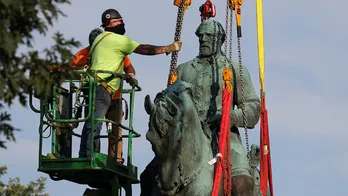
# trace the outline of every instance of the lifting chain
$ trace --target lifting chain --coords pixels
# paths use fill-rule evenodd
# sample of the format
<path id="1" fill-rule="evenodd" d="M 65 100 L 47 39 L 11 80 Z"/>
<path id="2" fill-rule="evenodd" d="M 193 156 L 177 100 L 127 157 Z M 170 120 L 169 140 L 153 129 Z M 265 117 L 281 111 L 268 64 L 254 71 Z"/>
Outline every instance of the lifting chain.
<path id="1" fill-rule="evenodd" d="M 241 92 L 242 107 L 243 121 L 244 130 L 245 134 L 246 146 L 247 155 L 249 163 L 250 163 L 250 155 L 249 140 L 248 135 L 247 120 L 245 108 L 245 100 L 244 89 L 243 72 L 242 62 L 241 49 L 240 37 L 238 37 L 238 50 L 239 66 L 240 74 Z"/>
<path id="2" fill-rule="evenodd" d="M 224 47 L 225 51 L 224 50 L 226 57 L 227 55 L 227 48 L 229 48 L 229 60 L 231 64 L 232 62 L 232 51 L 233 47 L 232 42 L 233 38 L 232 40 L 233 31 L 232 27 L 233 23 L 233 11 L 231 7 L 229 6 L 231 5 L 230 0 L 227 0 L 226 3 L 226 10 L 225 25 L 226 35 L 227 35 L 228 31 L 230 35 L 226 36 L 225 49 Z M 230 37 L 229 38 L 228 43 L 229 41 L 229 47 L 227 44 L 227 37 Z"/>
<path id="3" fill-rule="evenodd" d="M 247 157 L 250 165 L 250 152 L 249 141 L 247 124 L 247 120 L 245 106 L 244 82 L 243 79 L 243 66 L 242 62 L 241 45 L 241 39 L 242 35 L 241 26 L 241 7 L 243 3 L 243 0 L 230 0 L 230 8 L 235 11 L 236 16 L 237 36 L 237 45 L 239 64 L 239 69 L 241 88 L 241 93 L 242 109 L 241 107 L 243 118 L 243 124 L 245 136 L 246 148 Z M 231 57 L 231 52 L 230 54 L 230 59 Z M 232 16 L 231 19 L 232 21 Z"/>
<path id="4" fill-rule="evenodd" d="M 226 7 L 225 23 L 225 30 L 227 33 L 229 29 L 229 25 L 231 28 L 231 24 L 229 24 L 229 19 L 228 21 L 229 15 L 229 10 L 230 12 L 229 4 L 229 0 L 227 0 Z M 226 56 L 227 54 L 227 50 L 228 46 L 227 43 L 226 39 L 227 41 L 227 36 L 226 36 L 224 48 L 224 52 Z M 230 49 L 231 51 L 231 48 Z"/>
<path id="5" fill-rule="evenodd" d="M 229 57 L 231 64 L 232 62 L 232 48 L 233 50 L 232 42 L 233 38 L 232 40 L 233 31 L 232 27 L 233 23 L 233 11 L 234 10 L 230 9 L 230 22 L 229 37 Z M 226 32 L 227 34 L 227 29 Z M 226 22 L 227 24 L 227 21 Z"/>
<path id="6" fill-rule="evenodd" d="M 229 49 L 229 53 L 231 54 L 232 49 L 231 38 L 231 36 L 229 40 L 227 38 L 227 33 L 229 28 L 231 33 L 232 31 L 232 23 L 228 23 L 231 22 L 228 20 L 229 16 L 229 12 L 232 10 L 229 7 L 229 0 L 227 0 L 226 3 L 226 12 L 225 25 L 225 29 L 226 33 L 224 43 L 224 51 L 225 59 L 224 57 L 225 68 L 223 72 L 224 85 L 224 89 L 227 85 L 230 93 L 231 92 L 233 91 L 233 86 L 230 82 L 232 78 L 232 74 L 233 75 L 231 70 L 233 70 L 231 66 L 233 65 L 231 64 L 230 65 L 230 67 L 227 66 L 228 62 L 231 63 L 232 61 L 226 59 L 228 58 L 227 55 L 228 43 L 226 42 L 230 41 Z M 232 57 L 230 55 L 230 60 Z"/>
<path id="7" fill-rule="evenodd" d="M 178 6 L 179 5 L 177 17 L 176 27 L 175 32 L 174 41 L 179 41 L 181 38 L 181 34 L 183 22 L 184 14 L 187 8 L 191 3 L 191 0 L 180 0 L 182 1 L 175 0 L 174 3 L 174 5 Z M 176 80 L 178 76 L 177 75 L 177 66 L 178 52 L 173 52 L 171 57 L 171 61 L 168 79 L 167 86 L 168 86 L 174 83 Z"/>

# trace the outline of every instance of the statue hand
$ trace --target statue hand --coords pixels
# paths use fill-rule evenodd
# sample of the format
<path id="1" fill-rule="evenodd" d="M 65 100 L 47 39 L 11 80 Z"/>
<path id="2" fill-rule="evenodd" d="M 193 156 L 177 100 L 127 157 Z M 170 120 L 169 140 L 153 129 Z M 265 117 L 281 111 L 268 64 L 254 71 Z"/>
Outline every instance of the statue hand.
<path id="1" fill-rule="evenodd" d="M 221 124 L 221 120 L 222 118 L 221 114 L 217 114 L 208 119 L 207 123 L 210 125 L 219 125 Z"/>
<path id="2" fill-rule="evenodd" d="M 220 125 L 222 120 L 222 116 L 221 114 L 217 114 L 208 119 L 207 123 L 210 125 Z M 235 125 L 236 121 L 236 117 L 233 115 L 231 115 L 230 118 L 230 126 L 231 126 Z"/>

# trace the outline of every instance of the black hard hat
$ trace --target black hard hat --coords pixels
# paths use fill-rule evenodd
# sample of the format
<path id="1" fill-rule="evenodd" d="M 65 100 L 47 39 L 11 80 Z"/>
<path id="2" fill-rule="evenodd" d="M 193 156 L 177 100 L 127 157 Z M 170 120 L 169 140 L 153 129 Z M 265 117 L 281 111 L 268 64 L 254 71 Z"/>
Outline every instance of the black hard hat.
<path id="1" fill-rule="evenodd" d="M 95 39 L 99 34 L 103 33 L 103 30 L 99 28 L 96 28 L 92 30 L 89 35 L 89 44 L 92 45 Z"/>
<path id="2" fill-rule="evenodd" d="M 117 10 L 113 9 L 108 9 L 104 11 L 101 17 L 102 25 L 104 27 L 106 27 L 110 22 L 110 20 L 115 19 L 117 19 L 122 18 L 122 17 Z"/>

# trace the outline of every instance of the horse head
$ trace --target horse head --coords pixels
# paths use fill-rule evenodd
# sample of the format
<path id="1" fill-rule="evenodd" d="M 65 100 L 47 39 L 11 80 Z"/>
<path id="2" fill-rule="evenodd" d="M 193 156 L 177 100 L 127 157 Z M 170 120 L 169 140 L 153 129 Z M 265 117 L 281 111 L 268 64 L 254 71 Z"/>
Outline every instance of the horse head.
<path id="1" fill-rule="evenodd" d="M 202 167 L 198 165 L 201 161 L 204 148 L 204 145 L 209 146 L 202 129 L 202 125 L 198 115 L 194 104 L 192 100 L 192 86 L 188 83 L 181 81 L 177 81 L 162 92 L 158 93 L 153 104 L 148 94 L 144 104 L 146 112 L 150 115 L 149 125 L 149 129 L 146 134 L 146 138 L 151 144 L 157 160 L 158 168 L 158 174 L 157 178 L 162 194 L 169 195 L 173 195 L 182 188 L 192 181 L 194 177 Z"/>

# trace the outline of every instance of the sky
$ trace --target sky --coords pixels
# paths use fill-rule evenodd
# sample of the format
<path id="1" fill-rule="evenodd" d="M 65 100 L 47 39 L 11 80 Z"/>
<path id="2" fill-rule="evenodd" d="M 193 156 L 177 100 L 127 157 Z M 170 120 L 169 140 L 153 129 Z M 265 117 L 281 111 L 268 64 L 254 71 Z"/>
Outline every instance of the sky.
<path id="1" fill-rule="evenodd" d="M 270 0 L 263 3 L 264 18 L 265 74 L 266 99 L 269 116 L 269 125 L 271 141 L 274 193 L 278 196 L 305 196 L 348 195 L 348 152 L 346 142 L 348 136 L 346 124 L 348 117 L 348 89 L 346 85 L 348 68 L 348 56 L 345 56 L 348 43 L 347 13 L 348 1 L 331 0 L 329 5 L 325 0 L 309 0 L 296 4 L 292 1 Z M 89 32 L 100 25 L 102 12 L 109 8 L 115 8 L 121 13 L 126 24 L 126 35 L 143 44 L 166 45 L 173 42 L 177 11 L 172 1 L 153 0 L 149 1 L 113 1 L 109 0 L 99 1 L 86 0 L 82 1 L 73 0 L 71 5 L 61 7 L 68 17 L 59 20 L 50 31 L 48 37 L 35 36 L 36 48 L 42 49 L 53 44 L 50 36 L 58 30 L 68 37 L 74 37 L 87 46 Z M 136 69 L 138 81 L 143 90 L 136 95 L 134 126 L 136 131 L 141 133 L 143 137 L 133 140 L 133 162 L 138 168 L 139 174 L 154 156 L 151 147 L 145 136 L 147 129 L 148 117 L 143 106 L 144 98 L 148 93 L 153 99 L 157 93 L 165 88 L 170 64 L 170 55 L 146 56 L 133 54 L 129 56 Z M 23 131 L 16 134 L 17 143 L 8 143 L 8 150 L 0 150 L 0 163 L 10 167 L 5 178 L 20 176 L 23 184 L 40 176 L 49 177 L 43 173 L 37 172 L 38 160 L 38 135 L 39 116 L 31 111 L 28 107 L 24 108 L 15 103 L 11 108 L 13 123 Z M 255 1 L 244 1 L 242 17 L 242 50 L 243 62 L 249 70 L 256 92 L 260 89 L 258 68 L 256 18 Z M 199 6 L 205 1 L 193 1 L 185 15 L 182 34 L 183 46 L 177 62 L 183 63 L 192 59 L 198 54 L 198 39 L 194 33 L 200 22 Z M 51 196 L 66 195 L 82 195 L 86 187 L 65 181 L 55 182 L 47 178 L 47 191 Z M 216 5 L 218 13 L 215 19 L 225 25 L 225 1 L 213 1 Z M 250 144 L 259 144 L 259 124 L 254 129 L 249 130 Z M 133 195 L 140 195 L 140 185 L 133 185 Z M 73 153 L 77 157 L 79 141 L 75 139 Z M 102 140 L 102 152 L 106 151 L 107 140 Z M 235 38 L 233 56 L 237 58 L 236 41 Z M 45 153 L 49 151 L 49 142 L 45 142 Z M 80 133 L 80 127 L 76 132 Z"/>

